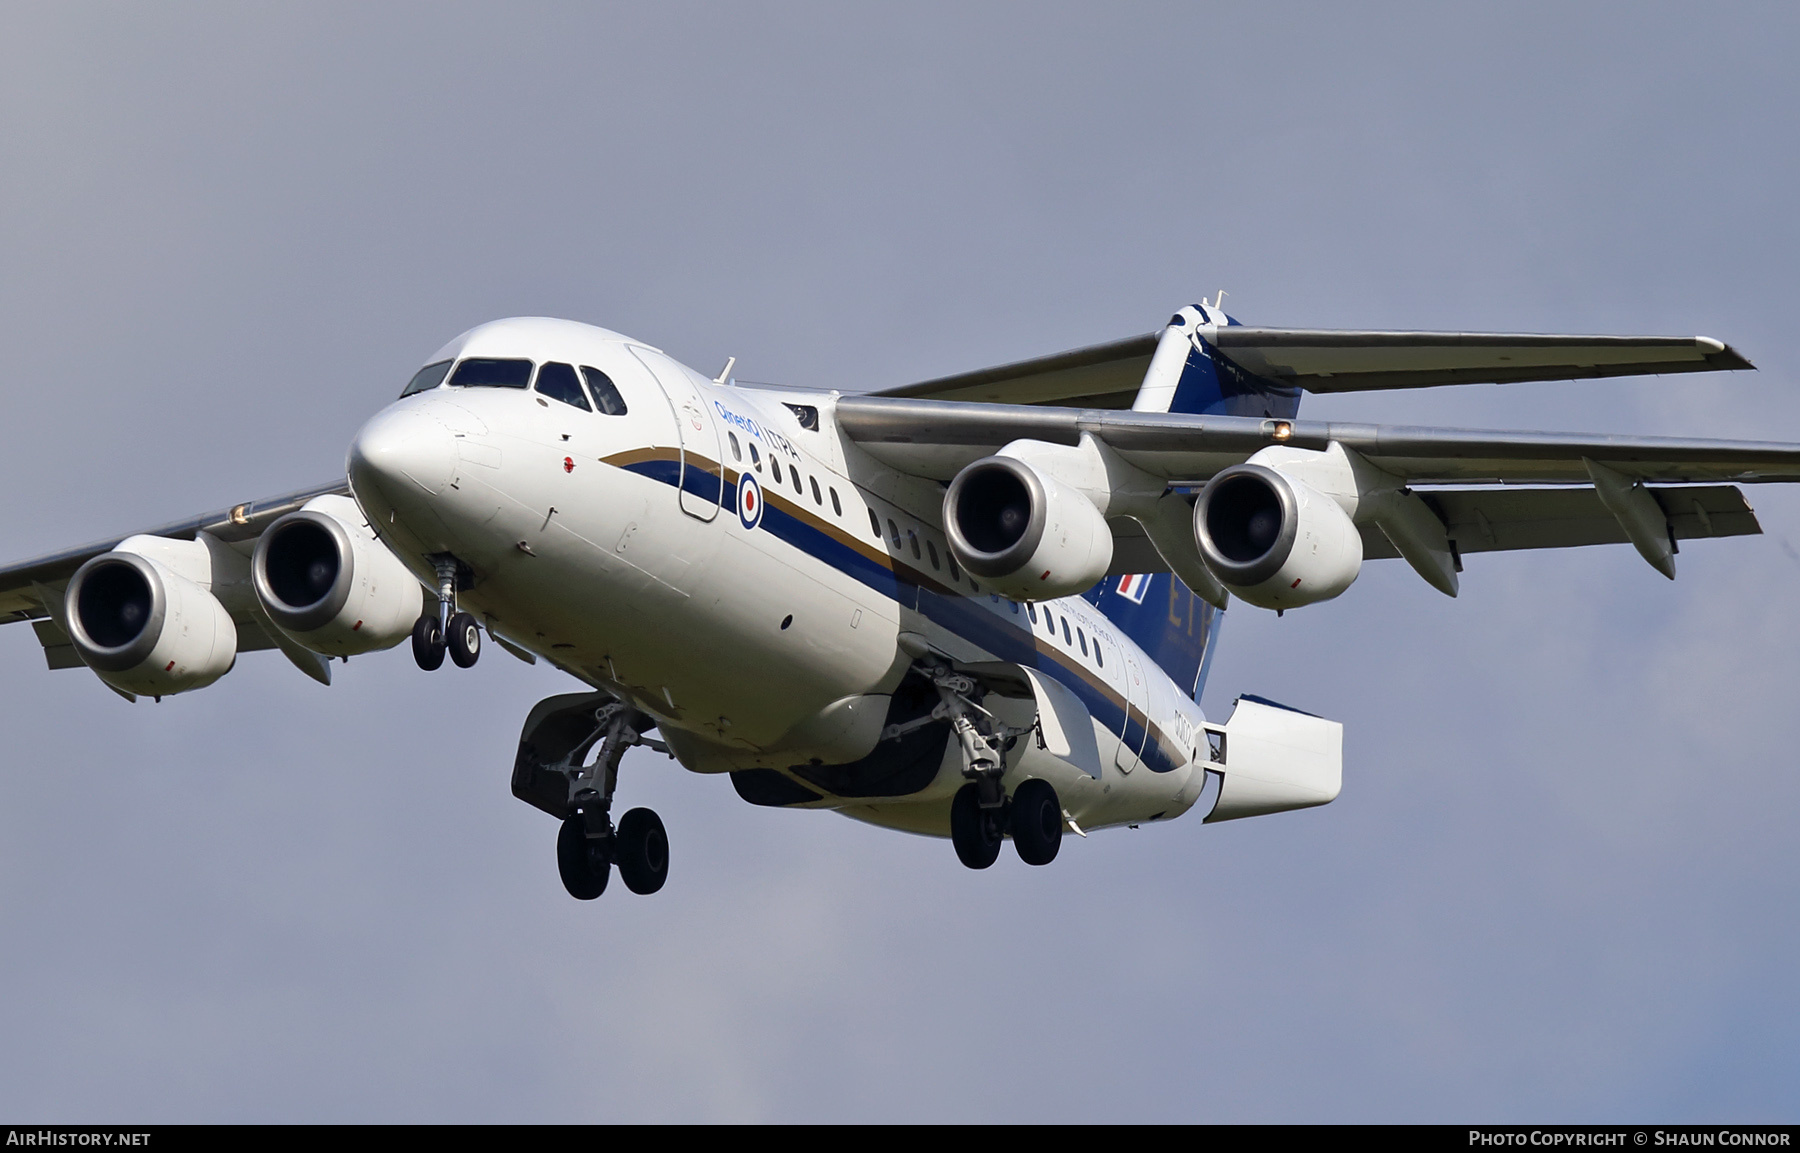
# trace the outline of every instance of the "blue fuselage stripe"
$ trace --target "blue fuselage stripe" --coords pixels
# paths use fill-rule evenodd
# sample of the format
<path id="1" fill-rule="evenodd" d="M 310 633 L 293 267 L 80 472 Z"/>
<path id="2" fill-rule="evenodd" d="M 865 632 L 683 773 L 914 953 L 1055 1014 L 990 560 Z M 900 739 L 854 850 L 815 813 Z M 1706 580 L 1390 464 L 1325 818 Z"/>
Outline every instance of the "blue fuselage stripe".
<path id="1" fill-rule="evenodd" d="M 809 516 L 793 510 L 784 494 L 779 496 L 766 486 L 760 528 L 807 556 L 830 567 L 986 650 L 999 660 L 1030 667 L 1054 677 L 1074 693 L 1102 725 L 1119 734 L 1134 751 L 1141 749 L 1143 763 L 1155 772 L 1173 771 L 1186 761 L 1177 761 L 1163 741 L 1147 740 L 1146 718 L 1109 689 L 1103 689 L 1083 670 L 1066 662 L 1060 650 L 1040 648 L 1036 637 L 1027 626 L 1012 626 L 970 597 L 937 591 L 928 577 L 923 582 L 903 576 L 897 565 L 883 564 Z M 712 491 L 719 478 L 707 473 L 707 493 L 698 493 L 693 486 L 697 468 L 687 468 L 685 476 L 678 460 L 657 458 L 623 465 L 629 471 L 713 499 Z"/>

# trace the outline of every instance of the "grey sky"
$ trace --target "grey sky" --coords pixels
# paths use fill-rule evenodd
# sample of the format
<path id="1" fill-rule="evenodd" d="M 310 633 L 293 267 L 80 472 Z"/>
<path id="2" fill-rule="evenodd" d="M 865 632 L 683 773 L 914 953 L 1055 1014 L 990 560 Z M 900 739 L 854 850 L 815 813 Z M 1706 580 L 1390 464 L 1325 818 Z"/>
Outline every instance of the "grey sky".
<path id="1" fill-rule="evenodd" d="M 24 1120 L 1604 1120 L 1796 1119 L 1797 990 L 1800 494 L 1753 490 L 1767 538 L 1689 546 L 1670 585 L 1626 548 L 1474 559 L 1453 602 L 1393 563 L 1374 564 L 1342 599 L 1280 618 L 1234 608 L 1205 705 L 1222 716 L 1238 691 L 1258 692 L 1346 722 L 1345 793 L 1326 809 L 1205 828 L 1195 819 L 1071 844 L 1052 869 L 962 870 L 948 847 L 817 814 L 768 812 L 651 754 L 627 762 L 620 799 L 664 814 L 675 860 L 663 894 L 573 903 L 555 880 L 552 822 L 508 796 L 507 772 L 526 709 L 570 682 L 492 651 L 473 673 L 419 674 L 403 650 L 354 660 L 327 691 L 264 653 L 206 692 L 128 707 L 83 672 L 47 673 L 29 629 L 0 630 L 7 731 L 0 809 L 0 1118 Z M 5 341 L 0 557 L 13 559 L 334 476 L 351 433 L 450 335 L 498 315 L 561 315 L 627 331 L 710 373 L 736 354 L 741 377 L 859 390 L 1146 331 L 1204 292 L 1253 324 L 1709 334 L 1734 343 L 1760 373 L 1309 399 L 1302 414 L 1465 425 L 1800 439 L 1793 328 L 1800 158 L 1794 69 L 1800 26 L 1790 6 L 1091 6 L 303 6 L 299 7 L 0 4 L 0 331 Z"/>

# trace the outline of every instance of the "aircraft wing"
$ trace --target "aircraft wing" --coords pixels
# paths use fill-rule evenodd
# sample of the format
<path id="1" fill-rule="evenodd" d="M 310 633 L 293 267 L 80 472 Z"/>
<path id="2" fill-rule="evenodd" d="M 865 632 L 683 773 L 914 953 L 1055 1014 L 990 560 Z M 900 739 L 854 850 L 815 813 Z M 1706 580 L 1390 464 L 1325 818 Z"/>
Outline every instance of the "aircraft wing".
<path id="1" fill-rule="evenodd" d="M 348 481 L 340 480 L 272 498 L 238 504 L 225 509 L 142 530 L 142 534 L 192 541 L 202 531 L 247 551 L 265 528 L 283 515 L 296 510 L 313 497 L 328 494 L 349 494 Z M 51 615 L 39 591 L 39 587 L 59 593 L 80 566 L 93 557 L 112 550 L 132 532 L 0 568 L 0 624 Z"/>
<path id="2" fill-rule="evenodd" d="M 1506 383 L 1754 368 L 1746 358 L 1722 342 L 1706 337 L 1652 337 L 1286 329 L 1233 325 L 1202 329 L 1207 341 L 1249 373 L 1317 393 L 1361 391 L 1477 383 Z M 1155 332 L 1028 360 L 887 389 L 872 396 L 1093 408 L 1130 409 L 1161 335 Z"/>
<path id="3" fill-rule="evenodd" d="M 1089 433 L 1130 463 L 1176 487 L 1195 486 L 1271 444 L 1321 451 L 1337 441 L 1415 490 L 1444 524 L 1459 553 L 1625 542 L 1628 534 L 1595 492 L 1589 460 L 1650 488 L 1675 538 L 1760 534 L 1754 514 L 1732 483 L 1800 482 L 1800 444 L 1445 428 L 947 402 L 874 396 L 847 396 L 837 399 L 838 426 L 867 452 L 904 473 L 947 482 L 963 467 L 1019 438 L 1074 446 Z M 1114 573 L 1168 570 L 1135 522 L 1115 517 Z M 1365 527 L 1365 555 L 1374 558 L 1399 555 L 1384 534 Z"/>
<path id="4" fill-rule="evenodd" d="M 1548 432 L 1477 430 L 1377 424 L 945 402 L 872 396 L 840 396 L 836 409 L 839 425 L 850 438 L 878 458 L 917 476 L 949 481 L 963 466 L 1021 437 L 1074 446 L 1088 432 L 1146 471 L 1176 484 L 1196 483 L 1270 445 L 1323 450 L 1334 441 L 1353 449 L 1376 466 L 1415 484 L 1588 484 L 1591 479 L 1583 458 L 1598 461 L 1633 479 L 1663 483 L 1800 481 L 1800 444 L 1663 437 L 1630 437 Z"/>

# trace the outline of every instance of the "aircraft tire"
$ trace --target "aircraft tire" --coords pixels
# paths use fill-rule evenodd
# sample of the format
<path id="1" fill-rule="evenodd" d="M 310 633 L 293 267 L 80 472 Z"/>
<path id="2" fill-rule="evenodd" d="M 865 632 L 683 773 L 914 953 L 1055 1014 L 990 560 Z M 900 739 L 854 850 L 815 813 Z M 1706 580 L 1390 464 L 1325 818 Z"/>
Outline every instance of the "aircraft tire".
<path id="1" fill-rule="evenodd" d="M 647 808 L 634 808 L 623 815 L 617 831 L 617 863 L 622 882 L 635 894 L 646 895 L 657 892 L 666 883 L 669 861 L 669 844 L 663 824 L 656 812 Z"/>
<path id="2" fill-rule="evenodd" d="M 439 634 L 438 620 L 434 615 L 426 614 L 419 617 L 412 631 L 412 648 L 416 663 L 422 670 L 433 671 L 442 666 L 446 649 L 444 641 Z"/>
<path id="3" fill-rule="evenodd" d="M 1049 782 L 1034 778 L 1024 782 L 1015 790 L 1010 815 L 1012 837 L 1019 856 L 1028 865 L 1040 866 L 1049 864 L 1058 854 L 1062 837 L 1063 821 L 1060 803 L 1053 786 Z"/>
<path id="4" fill-rule="evenodd" d="M 971 783 L 962 787 L 954 797 L 951 808 L 951 827 L 953 844 L 958 857 L 970 869 L 987 869 L 997 860 L 1003 837 L 998 815 L 981 809 L 975 784 Z"/>
<path id="5" fill-rule="evenodd" d="M 473 615 L 466 613 L 458 613 L 450 618 L 447 645 L 450 657 L 458 667 L 469 668 L 476 664 L 479 658 L 482 646 L 480 629 Z"/>
<path id="6" fill-rule="evenodd" d="M 564 821 L 557 838 L 557 857 L 560 877 L 567 892 L 577 900 L 594 900 L 604 892 L 610 875 L 611 864 L 602 853 L 597 852 L 586 836 L 585 824 L 579 815 L 573 815 Z"/>

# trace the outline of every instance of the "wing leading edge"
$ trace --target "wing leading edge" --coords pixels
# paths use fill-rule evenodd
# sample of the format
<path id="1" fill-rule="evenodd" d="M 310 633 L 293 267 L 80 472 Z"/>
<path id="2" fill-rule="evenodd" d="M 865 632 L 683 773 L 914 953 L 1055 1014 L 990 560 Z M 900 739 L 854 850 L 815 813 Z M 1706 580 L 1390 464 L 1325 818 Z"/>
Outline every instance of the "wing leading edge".
<path id="1" fill-rule="evenodd" d="M 1333 441 L 1355 450 L 1371 463 L 1413 484 L 1587 484 L 1592 480 L 1583 458 L 1599 461 L 1632 479 L 1664 483 L 1800 481 L 1800 444 L 1663 437 L 1635 437 L 1525 431 L 1498 431 L 1375 424 L 964 403 L 847 395 L 837 400 L 837 419 L 846 434 L 874 456 L 908 473 L 937 480 L 950 480 L 961 467 L 1019 438 L 1074 446 L 1089 433 L 1144 470 L 1175 484 L 1204 482 L 1217 472 L 1272 444 L 1324 451 Z"/>
<path id="2" fill-rule="evenodd" d="M 1176 489 L 1199 486 L 1221 471 L 1273 446 L 1324 451 L 1338 443 L 1415 491 L 1440 521 L 1455 553 L 1639 542 L 1594 486 L 1597 475 L 1644 483 L 1672 542 L 1685 539 L 1759 534 L 1761 529 L 1741 492 L 1727 483 L 1800 482 L 1800 444 L 1481 430 L 947 402 L 867 396 L 837 399 L 838 425 L 868 453 L 905 473 L 946 482 L 968 464 L 1021 440 L 1075 446 L 1089 435 L 1129 463 Z M 1138 524 L 1125 516 L 1108 519 L 1116 541 L 1112 573 L 1166 571 L 1169 567 Z M 1364 555 L 1370 559 L 1402 555 L 1378 527 L 1364 525 Z"/>
<path id="3" fill-rule="evenodd" d="M 275 497 L 241 504 L 145 530 L 140 534 L 190 541 L 203 531 L 230 545 L 254 541 L 269 524 L 318 496 L 330 494 L 349 495 L 348 481 L 340 480 Z M 59 589 L 88 560 L 111 550 L 127 537 L 141 533 L 127 533 L 0 568 L 0 623 L 48 616 L 36 586 Z"/>

